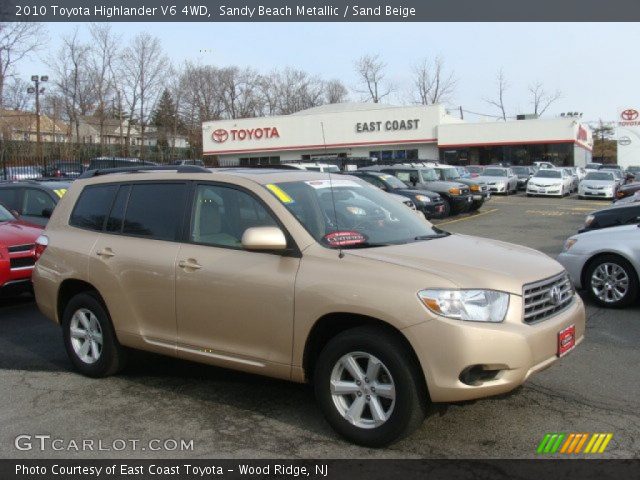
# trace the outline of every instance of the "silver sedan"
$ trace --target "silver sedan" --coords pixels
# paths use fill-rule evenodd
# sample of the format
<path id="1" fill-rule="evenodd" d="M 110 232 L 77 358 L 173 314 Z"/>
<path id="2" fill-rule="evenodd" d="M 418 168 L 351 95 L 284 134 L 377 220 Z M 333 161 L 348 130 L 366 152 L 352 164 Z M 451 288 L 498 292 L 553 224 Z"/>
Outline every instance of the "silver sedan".
<path id="1" fill-rule="evenodd" d="M 613 199 L 618 188 L 618 184 L 614 175 L 612 172 L 602 171 L 590 171 L 579 184 L 578 192 L 579 198 L 598 198 Z"/>
<path id="2" fill-rule="evenodd" d="M 569 273 L 572 281 L 576 288 L 584 288 L 595 302 L 604 307 L 619 307 L 628 306 L 638 299 L 640 266 L 640 227 L 636 225 L 628 225 L 618 227 L 594 230 L 575 235 L 566 240 L 563 251 L 558 257 L 558 261 L 564 266 Z"/>
<path id="3" fill-rule="evenodd" d="M 488 186 L 490 191 L 496 193 L 503 193 L 507 195 L 517 192 L 518 182 L 518 177 L 511 168 L 497 167 L 488 167 L 474 180 L 485 182 Z"/>

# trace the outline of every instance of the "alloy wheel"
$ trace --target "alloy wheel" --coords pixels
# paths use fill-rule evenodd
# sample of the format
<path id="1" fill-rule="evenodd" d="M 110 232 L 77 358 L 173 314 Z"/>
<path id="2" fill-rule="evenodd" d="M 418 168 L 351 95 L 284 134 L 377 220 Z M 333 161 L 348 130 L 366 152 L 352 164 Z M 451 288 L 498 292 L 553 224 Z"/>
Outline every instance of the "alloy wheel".
<path id="1" fill-rule="evenodd" d="M 593 292 L 597 298 L 606 303 L 614 303 L 620 301 L 627 295 L 629 287 L 629 277 L 626 271 L 618 264 L 607 262 L 600 265 L 594 270 L 591 279 L 591 287 Z"/>
<path id="2" fill-rule="evenodd" d="M 80 360 L 87 364 L 92 364 L 98 361 L 102 353 L 103 345 L 103 340 L 102 329 L 96 316 L 89 310 L 85 308 L 79 308 L 73 315 L 70 322 L 70 330 L 71 344 L 75 353 Z"/>
<path id="3" fill-rule="evenodd" d="M 356 427 L 368 429 L 379 427 L 389 419 L 395 406 L 396 394 L 394 381 L 388 369 L 377 357 L 365 352 L 351 352 L 341 357 L 336 363 L 331 373 L 330 380 L 330 388 L 333 402 L 340 415 Z"/>

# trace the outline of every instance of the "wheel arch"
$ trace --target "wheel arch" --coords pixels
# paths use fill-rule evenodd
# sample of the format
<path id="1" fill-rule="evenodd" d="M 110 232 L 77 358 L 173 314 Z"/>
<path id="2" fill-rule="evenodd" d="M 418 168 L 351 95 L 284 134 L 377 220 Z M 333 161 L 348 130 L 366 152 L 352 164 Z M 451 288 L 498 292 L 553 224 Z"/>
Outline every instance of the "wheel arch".
<path id="1" fill-rule="evenodd" d="M 404 334 L 398 329 L 389 323 L 374 317 L 346 312 L 335 312 L 323 316 L 316 321 L 311 329 L 306 341 L 303 354 L 303 368 L 305 379 L 310 382 L 313 378 L 313 373 L 317 359 L 324 346 L 337 335 L 347 330 L 358 327 L 365 326 L 375 327 L 393 335 L 401 341 L 409 353 L 415 365 L 419 370 L 424 390 L 428 395 L 428 390 L 424 370 L 414 348 Z"/>
<path id="2" fill-rule="evenodd" d="M 56 309 L 56 313 L 58 318 L 58 322 L 62 325 L 62 319 L 67 303 L 75 296 L 84 292 L 93 292 L 106 309 L 106 305 L 102 297 L 94 286 L 88 282 L 77 279 L 65 279 L 61 284 L 58 290 Z"/>

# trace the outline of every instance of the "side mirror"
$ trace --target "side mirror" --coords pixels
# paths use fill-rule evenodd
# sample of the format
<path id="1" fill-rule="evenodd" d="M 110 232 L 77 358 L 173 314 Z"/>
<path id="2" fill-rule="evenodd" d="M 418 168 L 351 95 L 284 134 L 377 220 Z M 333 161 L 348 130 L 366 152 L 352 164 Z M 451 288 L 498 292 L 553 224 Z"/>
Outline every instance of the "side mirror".
<path id="1" fill-rule="evenodd" d="M 248 228 L 243 234 L 241 242 L 244 248 L 248 250 L 259 251 L 272 251 L 285 250 L 287 247 L 287 241 L 285 236 L 281 229 L 277 227 L 271 227 L 266 226 L 262 227 L 256 227 Z"/>
<path id="2" fill-rule="evenodd" d="M 52 214 L 52 210 L 47 208 L 48 209 L 43 209 L 41 213 L 41 216 L 45 218 L 50 218 Z"/>

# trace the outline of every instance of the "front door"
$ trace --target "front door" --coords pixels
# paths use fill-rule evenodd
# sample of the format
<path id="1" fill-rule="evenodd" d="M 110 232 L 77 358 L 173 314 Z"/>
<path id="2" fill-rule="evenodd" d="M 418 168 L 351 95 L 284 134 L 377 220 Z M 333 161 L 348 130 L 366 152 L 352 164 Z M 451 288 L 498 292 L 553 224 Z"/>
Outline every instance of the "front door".
<path id="1" fill-rule="evenodd" d="M 176 278 L 176 299 L 178 330 L 178 354 L 182 357 L 247 371 L 252 371 L 289 379 L 291 365 L 295 282 L 300 258 L 276 253 L 245 251 L 241 243 L 242 234 L 247 228 L 259 226 L 278 226 L 267 206 L 247 191 L 225 184 L 198 184 L 195 189 L 188 239 L 180 248 Z"/>

